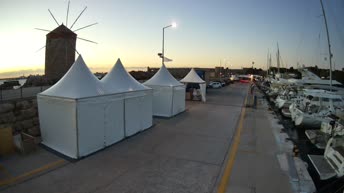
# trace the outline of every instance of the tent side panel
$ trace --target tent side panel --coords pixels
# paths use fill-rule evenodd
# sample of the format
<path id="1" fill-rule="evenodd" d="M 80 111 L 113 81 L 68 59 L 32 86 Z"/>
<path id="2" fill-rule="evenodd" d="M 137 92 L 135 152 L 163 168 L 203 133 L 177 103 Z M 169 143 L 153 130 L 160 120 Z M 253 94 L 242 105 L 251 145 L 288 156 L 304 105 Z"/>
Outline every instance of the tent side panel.
<path id="1" fill-rule="evenodd" d="M 127 137 L 133 135 L 138 132 L 141 131 L 141 118 L 142 114 L 141 113 L 142 111 L 140 110 L 143 96 L 140 92 L 139 95 L 135 96 L 135 93 L 130 93 L 129 95 L 128 93 L 125 99 L 125 136 Z"/>
<path id="2" fill-rule="evenodd" d="M 202 83 L 198 84 L 200 85 L 200 87 L 202 99 L 203 102 L 206 102 L 206 84 L 204 83 L 200 84 Z"/>
<path id="3" fill-rule="evenodd" d="M 55 98 L 43 96 L 39 96 L 37 97 L 39 113 L 39 117 L 42 139 L 42 143 L 47 146 L 69 157 L 73 158 L 77 158 L 77 147 L 76 124 L 76 104 L 74 100 L 71 100 L 59 98 Z"/>
<path id="4" fill-rule="evenodd" d="M 184 111 L 185 111 L 185 87 L 183 86 L 177 86 L 179 87 L 174 87 L 173 94 L 173 115 L 175 115 Z"/>
<path id="5" fill-rule="evenodd" d="M 108 146 L 117 142 L 121 140 L 125 137 L 124 130 L 124 103 L 123 96 L 121 95 L 114 95 L 109 102 L 105 107 L 105 145 Z"/>
<path id="6" fill-rule="evenodd" d="M 171 107 L 172 101 L 172 91 L 173 87 L 159 86 L 151 86 L 153 89 L 153 114 L 154 116 L 171 117 L 172 115 L 172 111 Z"/>
<path id="7" fill-rule="evenodd" d="M 152 126 L 153 120 L 152 122 L 153 113 L 152 100 L 153 102 L 152 90 L 147 90 L 149 91 L 145 91 L 145 95 L 142 99 L 141 112 L 141 122 L 142 130 L 144 130 L 149 128 Z"/>
<path id="8" fill-rule="evenodd" d="M 82 101 L 78 101 L 77 106 L 78 128 L 78 135 L 79 153 L 79 157 L 86 156 L 103 148 L 104 148 L 105 144 L 104 138 L 105 134 L 104 129 L 105 118 L 104 113 L 104 103 L 96 98 L 91 98 L 87 99 L 83 99 Z"/>

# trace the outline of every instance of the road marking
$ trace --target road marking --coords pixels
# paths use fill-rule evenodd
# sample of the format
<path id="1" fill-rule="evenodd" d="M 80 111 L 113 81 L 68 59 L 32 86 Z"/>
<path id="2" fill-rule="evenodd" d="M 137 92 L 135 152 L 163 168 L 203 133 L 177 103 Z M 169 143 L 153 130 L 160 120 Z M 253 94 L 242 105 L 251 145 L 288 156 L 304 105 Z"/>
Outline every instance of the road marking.
<path id="1" fill-rule="evenodd" d="M 1 181 L 0 182 L 0 187 L 12 184 L 19 181 L 34 175 L 52 168 L 60 166 L 66 162 L 67 161 L 61 159 L 56 161 L 45 165 L 36 169 L 30 171 L 18 176 L 14 177 Z"/>
<path id="2" fill-rule="evenodd" d="M 230 176 L 234 163 L 240 141 L 241 131 L 242 131 L 244 118 L 246 111 L 246 107 L 248 95 L 246 95 L 246 96 L 242 111 L 241 113 L 239 122 L 231 149 L 229 155 L 228 161 L 225 168 L 224 173 L 221 179 L 217 193 L 225 193 L 228 185 Z"/>
<path id="3" fill-rule="evenodd" d="M 12 177 L 10 173 L 5 167 L 0 164 L 0 171 L 2 171 L 5 175 L 7 177 Z"/>

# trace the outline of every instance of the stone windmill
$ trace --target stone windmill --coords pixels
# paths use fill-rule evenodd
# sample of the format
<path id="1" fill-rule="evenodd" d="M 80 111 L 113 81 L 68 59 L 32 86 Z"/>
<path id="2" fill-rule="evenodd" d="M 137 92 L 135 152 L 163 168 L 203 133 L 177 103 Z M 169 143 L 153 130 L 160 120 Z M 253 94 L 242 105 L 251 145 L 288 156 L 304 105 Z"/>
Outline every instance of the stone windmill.
<path id="1" fill-rule="evenodd" d="M 87 8 L 86 6 L 74 21 L 70 27 L 68 27 L 68 18 L 70 2 L 68 2 L 66 21 L 66 24 L 60 24 L 49 9 L 48 10 L 50 14 L 56 23 L 58 27 L 53 30 L 49 30 L 37 28 L 34 29 L 50 32 L 46 36 L 46 45 L 40 49 L 46 48 L 45 55 L 45 76 L 47 80 L 54 83 L 60 79 L 69 69 L 75 60 L 75 52 L 77 52 L 76 47 L 76 40 L 79 39 L 89 42 L 97 44 L 96 42 L 82 38 L 78 37 L 75 32 L 97 24 L 95 23 L 73 30 L 72 29 L 77 21 Z"/>

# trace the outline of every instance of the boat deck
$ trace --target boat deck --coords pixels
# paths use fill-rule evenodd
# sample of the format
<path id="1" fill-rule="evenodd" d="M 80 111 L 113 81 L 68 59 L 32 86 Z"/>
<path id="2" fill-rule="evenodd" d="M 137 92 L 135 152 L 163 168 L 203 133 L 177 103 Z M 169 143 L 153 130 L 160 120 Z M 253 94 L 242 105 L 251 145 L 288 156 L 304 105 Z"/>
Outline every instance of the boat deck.
<path id="1" fill-rule="evenodd" d="M 324 157 L 323 155 L 308 155 L 308 156 L 312 163 L 319 175 L 322 180 L 325 180 L 333 177 L 336 176 L 336 172 L 334 170 L 327 161 Z"/>

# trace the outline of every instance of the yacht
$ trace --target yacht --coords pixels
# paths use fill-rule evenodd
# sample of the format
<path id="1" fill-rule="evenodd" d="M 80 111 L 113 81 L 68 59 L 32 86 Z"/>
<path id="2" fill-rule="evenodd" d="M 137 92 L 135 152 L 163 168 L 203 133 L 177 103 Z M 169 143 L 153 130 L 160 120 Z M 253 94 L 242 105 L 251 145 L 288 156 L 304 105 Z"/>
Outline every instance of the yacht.
<path id="1" fill-rule="evenodd" d="M 290 105 L 289 109 L 291 113 L 291 117 L 294 122 L 295 126 L 305 126 L 315 128 L 320 128 L 321 122 L 325 121 L 325 118 L 330 115 L 333 114 L 340 118 L 344 118 L 344 102 L 342 96 L 329 91 L 321 90 L 312 90 L 304 89 L 305 96 L 302 101 L 297 101 L 291 105 Z"/>
<path id="2" fill-rule="evenodd" d="M 326 145 L 328 141 L 331 137 L 336 138 L 336 140 L 342 140 L 343 144 L 344 142 L 344 120 L 340 119 L 337 117 L 333 115 L 332 115 L 325 119 L 321 124 L 320 130 L 305 130 L 305 133 L 307 137 L 317 148 L 321 149 L 325 149 Z"/>
<path id="3" fill-rule="evenodd" d="M 324 155 L 308 155 L 309 158 L 311 162 L 315 168 L 320 177 L 321 180 L 324 180 L 329 179 L 335 177 L 339 177 L 337 178 L 344 176 L 344 144 L 342 140 L 337 138 L 330 138 L 328 142 L 327 143 L 325 150 Z"/>

